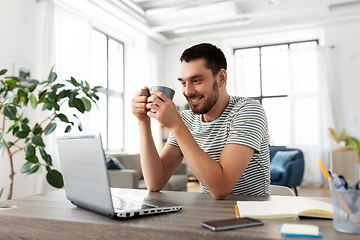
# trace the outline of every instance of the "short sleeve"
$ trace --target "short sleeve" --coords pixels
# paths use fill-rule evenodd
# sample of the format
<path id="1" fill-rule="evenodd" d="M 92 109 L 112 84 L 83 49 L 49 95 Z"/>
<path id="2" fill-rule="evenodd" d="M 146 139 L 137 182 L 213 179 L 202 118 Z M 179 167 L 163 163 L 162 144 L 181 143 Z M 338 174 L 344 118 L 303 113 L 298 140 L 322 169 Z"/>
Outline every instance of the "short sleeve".
<path id="1" fill-rule="evenodd" d="M 267 121 L 265 113 L 263 108 L 259 102 L 255 100 L 249 100 L 242 103 L 236 108 L 234 108 L 233 116 L 231 118 L 229 135 L 227 140 L 227 144 L 237 144 L 246 146 L 251 148 L 258 152 L 260 151 L 261 144 L 267 135 Z"/>

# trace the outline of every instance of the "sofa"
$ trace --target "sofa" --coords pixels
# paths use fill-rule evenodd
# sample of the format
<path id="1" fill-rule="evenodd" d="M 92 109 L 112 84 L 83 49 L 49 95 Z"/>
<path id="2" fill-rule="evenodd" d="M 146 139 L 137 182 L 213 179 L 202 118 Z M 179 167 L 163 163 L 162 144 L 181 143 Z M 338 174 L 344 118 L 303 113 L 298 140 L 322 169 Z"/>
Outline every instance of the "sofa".
<path id="1" fill-rule="evenodd" d="M 143 176 L 141 168 L 140 159 L 140 154 L 115 154 L 111 155 L 106 155 L 107 159 L 117 160 L 120 164 L 120 169 L 108 169 L 109 176 L 110 182 L 111 187 L 123 188 L 142 189 L 146 189 L 146 185 Z M 186 191 L 188 178 L 187 177 L 187 163 L 181 163 L 180 165 L 163 189 L 169 191 Z"/>

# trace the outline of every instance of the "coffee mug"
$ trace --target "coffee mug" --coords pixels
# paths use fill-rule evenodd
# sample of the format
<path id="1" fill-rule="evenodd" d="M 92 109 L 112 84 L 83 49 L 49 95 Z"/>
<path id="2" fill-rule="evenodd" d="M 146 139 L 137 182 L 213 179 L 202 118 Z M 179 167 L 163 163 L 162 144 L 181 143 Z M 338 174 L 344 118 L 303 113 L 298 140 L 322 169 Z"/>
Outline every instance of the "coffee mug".
<path id="1" fill-rule="evenodd" d="M 163 93 L 171 100 L 172 100 L 175 93 L 176 92 L 172 89 L 168 87 L 164 86 L 154 86 L 149 89 L 151 90 L 155 90 L 159 91 Z M 152 109 L 150 109 L 150 111 L 155 113 L 156 112 Z M 163 101 L 162 99 L 158 97 L 159 99 Z"/>

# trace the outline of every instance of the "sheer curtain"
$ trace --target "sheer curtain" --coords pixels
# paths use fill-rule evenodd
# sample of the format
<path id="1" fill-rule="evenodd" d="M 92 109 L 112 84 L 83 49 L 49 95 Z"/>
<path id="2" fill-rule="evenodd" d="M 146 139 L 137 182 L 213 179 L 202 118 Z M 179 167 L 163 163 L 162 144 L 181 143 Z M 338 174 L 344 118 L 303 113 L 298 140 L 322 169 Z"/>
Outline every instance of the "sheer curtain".
<path id="1" fill-rule="evenodd" d="M 290 74 L 290 87 L 289 91 L 290 109 L 290 138 L 289 147 L 296 147 L 302 150 L 304 154 L 305 164 L 305 170 L 303 178 L 302 185 L 313 186 L 321 186 L 327 183 L 317 161 L 320 159 L 326 165 L 328 161 L 328 153 L 331 148 L 331 142 L 328 133 L 328 128 L 333 126 L 333 118 L 328 89 L 329 76 L 327 66 L 328 62 L 327 55 L 328 48 L 320 47 L 310 47 L 302 49 L 291 49 L 289 52 Z"/>

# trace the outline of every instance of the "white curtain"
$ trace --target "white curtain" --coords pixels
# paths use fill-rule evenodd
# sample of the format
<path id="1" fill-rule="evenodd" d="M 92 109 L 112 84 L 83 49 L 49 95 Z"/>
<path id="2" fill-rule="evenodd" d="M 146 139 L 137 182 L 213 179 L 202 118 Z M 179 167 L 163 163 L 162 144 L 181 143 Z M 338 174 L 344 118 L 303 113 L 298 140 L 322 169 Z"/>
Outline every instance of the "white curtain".
<path id="1" fill-rule="evenodd" d="M 290 104 L 290 143 L 288 147 L 295 147 L 300 149 L 304 152 L 305 166 L 305 170 L 302 183 L 301 185 L 310 186 L 319 186 L 327 184 L 322 171 L 317 160 L 321 160 L 326 166 L 328 162 L 328 153 L 331 148 L 331 140 L 328 134 L 328 128 L 333 126 L 333 118 L 328 89 L 329 76 L 328 71 L 328 61 L 327 54 L 328 48 L 320 47 L 310 47 L 302 49 L 291 49 L 289 52 L 290 74 L 290 90 L 289 94 Z"/>

